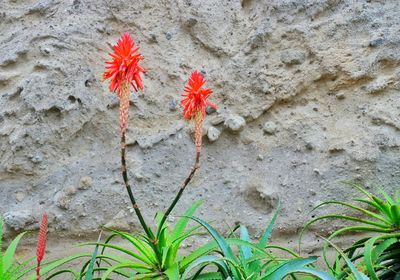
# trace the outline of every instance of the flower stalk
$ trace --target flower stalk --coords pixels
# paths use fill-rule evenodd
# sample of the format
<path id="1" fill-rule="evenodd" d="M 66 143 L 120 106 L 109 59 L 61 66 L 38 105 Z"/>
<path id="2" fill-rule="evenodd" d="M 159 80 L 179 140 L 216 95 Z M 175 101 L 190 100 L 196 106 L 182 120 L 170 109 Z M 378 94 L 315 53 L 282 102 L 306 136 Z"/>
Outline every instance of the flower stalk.
<path id="1" fill-rule="evenodd" d="M 212 92 L 212 90 L 208 88 L 203 88 L 205 80 L 201 73 L 195 70 L 191 75 L 188 84 L 185 88 L 184 98 L 181 103 L 184 107 L 183 115 L 186 120 L 195 119 L 195 141 L 196 151 L 195 162 L 188 176 L 184 181 L 174 199 L 167 209 L 160 222 L 156 237 L 159 235 L 166 220 L 180 199 L 188 184 L 190 183 L 196 172 L 200 167 L 200 159 L 202 143 L 202 127 L 206 112 L 206 106 L 210 106 L 216 109 L 216 106 L 208 101 L 208 97 Z"/>
<path id="2" fill-rule="evenodd" d="M 157 242 L 155 237 L 150 228 L 147 224 L 142 214 L 134 196 L 128 177 L 126 159 L 126 131 L 128 126 L 130 99 L 130 87 L 132 86 L 135 91 L 143 88 L 141 74 L 145 72 L 143 68 L 139 66 L 139 63 L 143 58 L 135 45 L 135 43 L 128 33 L 125 33 L 113 48 L 114 52 L 110 54 L 111 60 L 106 62 L 106 70 L 103 75 L 104 79 L 110 79 L 109 88 L 111 92 L 115 92 L 119 99 L 119 112 L 121 163 L 121 171 L 125 187 L 135 213 L 151 245 L 156 253 L 159 260 L 161 263 L 161 254 L 157 248 L 156 244 Z"/>

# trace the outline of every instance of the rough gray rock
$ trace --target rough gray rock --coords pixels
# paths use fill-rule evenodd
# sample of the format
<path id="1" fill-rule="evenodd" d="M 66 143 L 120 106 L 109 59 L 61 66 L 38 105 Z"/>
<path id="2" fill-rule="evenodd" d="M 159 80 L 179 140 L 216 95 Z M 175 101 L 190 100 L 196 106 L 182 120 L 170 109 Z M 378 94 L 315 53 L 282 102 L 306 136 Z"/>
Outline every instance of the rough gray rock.
<path id="1" fill-rule="evenodd" d="M 225 119 L 224 125 L 231 131 L 234 132 L 239 132 L 243 130 L 246 124 L 246 122 L 244 118 L 238 115 L 232 114 Z"/>
<path id="2" fill-rule="evenodd" d="M 165 209 L 190 170 L 195 151 L 192 139 L 193 122 L 182 122 L 181 109 L 170 105 L 170 99 L 179 102 L 189 75 L 194 69 L 206 71 L 207 86 L 214 89 L 210 99 L 219 109 L 205 118 L 205 127 L 213 126 L 222 132 L 215 144 L 204 141 L 201 168 L 174 211 L 178 215 L 195 200 L 202 199 L 205 203 L 197 214 L 222 226 L 242 220 L 256 236 L 269 220 L 277 196 L 281 199 L 282 209 L 276 229 L 277 233 L 294 234 L 309 218 L 306 214 L 317 202 L 329 199 L 348 199 L 354 192 L 337 182 L 356 179 L 371 186 L 384 186 L 390 193 L 396 187 L 400 170 L 400 121 L 398 111 L 400 104 L 400 22 L 397 0 L 379 1 L 287 1 L 275 0 L 219 1 L 213 0 L 195 1 L 177 0 L 173 6 L 167 1 L 74 1 L 6 1 L 0 5 L 0 213 L 7 213 L 9 223 L 20 230 L 32 224 L 30 213 L 47 211 L 55 218 L 49 226 L 56 232 L 79 233 L 91 232 L 111 220 L 129 205 L 120 173 L 118 117 L 118 100 L 101 77 L 110 48 L 126 30 L 131 33 L 145 58 L 142 65 L 146 70 L 143 92 L 132 94 L 128 135 L 127 162 L 134 192 L 147 220 L 151 221 L 157 211 Z M 264 123 L 272 119 L 279 124 L 279 137 L 264 137 L 262 129 Z M 84 185 L 85 190 L 63 192 L 65 186 L 80 186 L 80 179 L 89 176 L 92 182 Z M 233 111 L 239 118 L 229 126 L 240 133 L 229 133 L 223 122 Z M 26 194 L 25 199 L 15 195 L 20 192 Z M 324 226 L 319 230 L 330 230 Z"/>
<path id="3" fill-rule="evenodd" d="M 287 65 L 297 65 L 301 64 L 305 61 L 306 55 L 303 51 L 299 50 L 287 50 L 282 52 L 280 58 L 283 63 Z"/>
<path id="4" fill-rule="evenodd" d="M 31 210 L 17 210 L 15 211 L 10 211 L 3 214 L 5 223 L 6 225 L 15 231 L 27 230 L 31 230 L 37 228 L 36 222 L 37 222 L 35 217 Z"/>
<path id="5" fill-rule="evenodd" d="M 92 178 L 88 176 L 85 176 L 81 178 L 79 182 L 79 186 L 78 189 L 83 190 L 85 190 L 91 187 L 93 183 L 93 179 Z"/>
<path id="6" fill-rule="evenodd" d="M 108 222 L 104 225 L 105 227 L 123 231 L 127 231 L 131 230 L 131 226 L 132 222 L 129 222 L 128 219 L 129 218 L 125 212 L 124 210 L 121 210 Z"/>
<path id="7" fill-rule="evenodd" d="M 268 121 L 264 123 L 263 127 L 263 131 L 267 134 L 271 135 L 275 134 L 276 130 L 277 132 L 277 127 L 276 123 L 271 121 Z"/>
<path id="8" fill-rule="evenodd" d="M 221 131 L 216 128 L 212 126 L 210 127 L 209 127 L 207 131 L 207 135 L 208 139 L 212 142 L 216 141 L 219 137 L 221 133 Z"/>

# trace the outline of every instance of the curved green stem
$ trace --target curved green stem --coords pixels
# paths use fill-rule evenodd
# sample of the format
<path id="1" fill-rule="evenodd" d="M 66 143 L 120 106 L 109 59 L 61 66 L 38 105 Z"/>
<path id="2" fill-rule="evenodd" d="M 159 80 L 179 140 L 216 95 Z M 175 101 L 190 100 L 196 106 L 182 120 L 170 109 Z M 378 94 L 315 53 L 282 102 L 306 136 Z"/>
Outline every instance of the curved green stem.
<path id="1" fill-rule="evenodd" d="M 181 187 L 180 187 L 179 191 L 163 216 L 159 225 L 156 236 L 158 237 L 167 218 L 174 208 L 181 197 L 185 189 L 192 179 L 195 173 L 200 166 L 200 153 L 199 149 L 196 153 L 196 158 L 194 166 L 193 166 L 189 175 L 185 180 Z"/>
<path id="2" fill-rule="evenodd" d="M 121 157 L 122 171 L 122 175 L 126 189 L 127 191 L 132 204 L 132 206 L 146 234 L 150 239 L 154 238 L 154 237 L 146 223 L 142 215 L 139 207 L 136 201 L 134 196 L 130 185 L 128 180 L 126 162 L 126 150 L 125 137 L 125 133 L 123 132 L 121 136 Z"/>
<path id="3" fill-rule="evenodd" d="M 132 206 L 140 222 L 140 223 L 146 234 L 149 239 L 149 241 L 155 252 L 157 256 L 158 260 L 161 266 L 162 259 L 161 254 L 158 249 L 156 245 L 157 242 L 154 235 L 151 230 L 146 223 L 138 205 L 133 194 L 132 189 L 129 183 L 128 179 L 126 163 L 126 147 L 125 132 L 124 130 L 121 134 L 121 155 L 122 175 L 125 186 L 132 204 Z"/>

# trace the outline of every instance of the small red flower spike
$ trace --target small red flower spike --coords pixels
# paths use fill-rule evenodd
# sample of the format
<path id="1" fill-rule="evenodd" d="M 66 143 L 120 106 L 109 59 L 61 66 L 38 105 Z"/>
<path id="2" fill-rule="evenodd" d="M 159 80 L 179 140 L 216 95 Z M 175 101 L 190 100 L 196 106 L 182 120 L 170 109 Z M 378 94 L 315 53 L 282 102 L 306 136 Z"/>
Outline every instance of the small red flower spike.
<path id="1" fill-rule="evenodd" d="M 206 81 L 201 73 L 195 70 L 191 75 L 189 79 L 188 84 L 184 90 L 183 99 L 180 104 L 184 107 L 183 111 L 183 115 L 185 119 L 189 120 L 193 118 L 195 119 L 195 140 L 197 156 L 198 158 L 200 155 L 202 139 L 202 125 L 204 118 L 206 114 L 206 107 L 210 106 L 216 109 L 216 105 L 215 105 L 208 101 L 208 97 L 212 92 L 212 90 L 208 88 L 203 88 Z"/>
<path id="2" fill-rule="evenodd" d="M 135 48 L 135 43 L 128 33 L 124 33 L 117 43 L 113 48 L 115 52 L 110 53 L 111 61 L 106 62 L 106 70 L 103 75 L 103 79 L 110 79 L 110 83 L 109 88 L 111 92 L 115 92 L 120 99 L 120 122 L 121 134 L 124 134 L 127 128 L 128 124 L 129 102 L 130 86 L 132 86 L 136 92 L 139 89 L 143 90 L 143 85 L 141 77 L 141 74 L 145 72 L 143 68 L 139 66 L 138 62 L 144 59 L 138 51 L 139 47 Z"/>
<path id="3" fill-rule="evenodd" d="M 216 106 L 207 100 L 209 96 L 212 92 L 212 90 L 208 88 L 203 88 L 203 86 L 206 82 L 202 74 L 198 71 L 194 71 L 191 75 L 189 79 L 188 84 L 184 89 L 185 93 L 182 96 L 184 97 L 180 104 L 184 107 L 183 114 L 184 118 L 188 120 L 194 118 L 198 112 L 202 112 L 201 113 L 202 118 L 204 118 L 206 114 L 206 107 L 210 106 L 216 109 Z"/>
<path id="4" fill-rule="evenodd" d="M 47 226 L 47 220 L 48 218 L 46 213 L 44 213 L 42 217 L 42 219 L 39 231 L 37 248 L 36 252 L 37 260 L 37 266 L 36 270 L 37 276 L 37 280 L 40 280 L 40 265 L 42 260 L 43 260 L 45 253 L 46 246 Z"/>

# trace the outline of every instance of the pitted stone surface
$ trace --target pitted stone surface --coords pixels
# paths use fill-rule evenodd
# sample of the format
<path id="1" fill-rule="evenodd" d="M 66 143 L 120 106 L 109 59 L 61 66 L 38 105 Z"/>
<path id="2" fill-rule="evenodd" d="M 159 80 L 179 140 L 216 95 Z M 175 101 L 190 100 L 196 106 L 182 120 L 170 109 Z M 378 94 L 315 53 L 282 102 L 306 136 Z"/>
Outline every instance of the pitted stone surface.
<path id="1" fill-rule="evenodd" d="M 34 1 L 3 0 L 0 9 L 0 213 L 5 214 L 8 226 L 22 231 L 38 221 L 40 212 L 47 211 L 51 219 L 50 228 L 70 234 L 94 231 L 102 224 L 130 221 L 129 227 L 137 227 L 122 181 L 120 171 L 118 117 L 118 101 L 100 77 L 111 47 L 126 30 L 134 37 L 144 57 L 143 65 L 147 70 L 144 93 L 132 94 L 128 140 L 128 165 L 132 186 L 147 219 L 151 220 L 156 212 L 165 209 L 191 168 L 195 151 L 191 133 L 193 124 L 181 120 L 179 102 L 189 73 L 195 69 L 202 71 L 214 93 L 210 100 L 218 106 L 217 112 L 208 111 L 204 129 L 213 126 L 221 132 L 216 142 L 204 141 L 200 172 L 188 188 L 173 215 L 178 215 L 195 200 L 201 199 L 205 201 L 198 215 L 222 225 L 242 221 L 256 234 L 264 228 L 280 199 L 282 207 L 276 230 L 288 234 L 296 232 L 308 218 L 306 213 L 319 202 L 329 199 L 348 199 L 353 191 L 337 182 L 344 180 L 358 180 L 372 186 L 381 185 L 391 192 L 397 184 L 400 173 L 399 151 L 400 139 L 400 20 L 397 0 L 375 1 L 222 0 L 176 0 L 172 6 L 168 1 Z M 239 133 L 232 133 L 224 123 L 232 115 L 244 118 Z M 271 121 L 280 127 L 267 135 L 263 131 L 264 124 Z M 328 230 L 326 225 L 317 230 L 321 232 Z M 74 190 L 64 190 L 69 186 L 77 186 Z"/>

